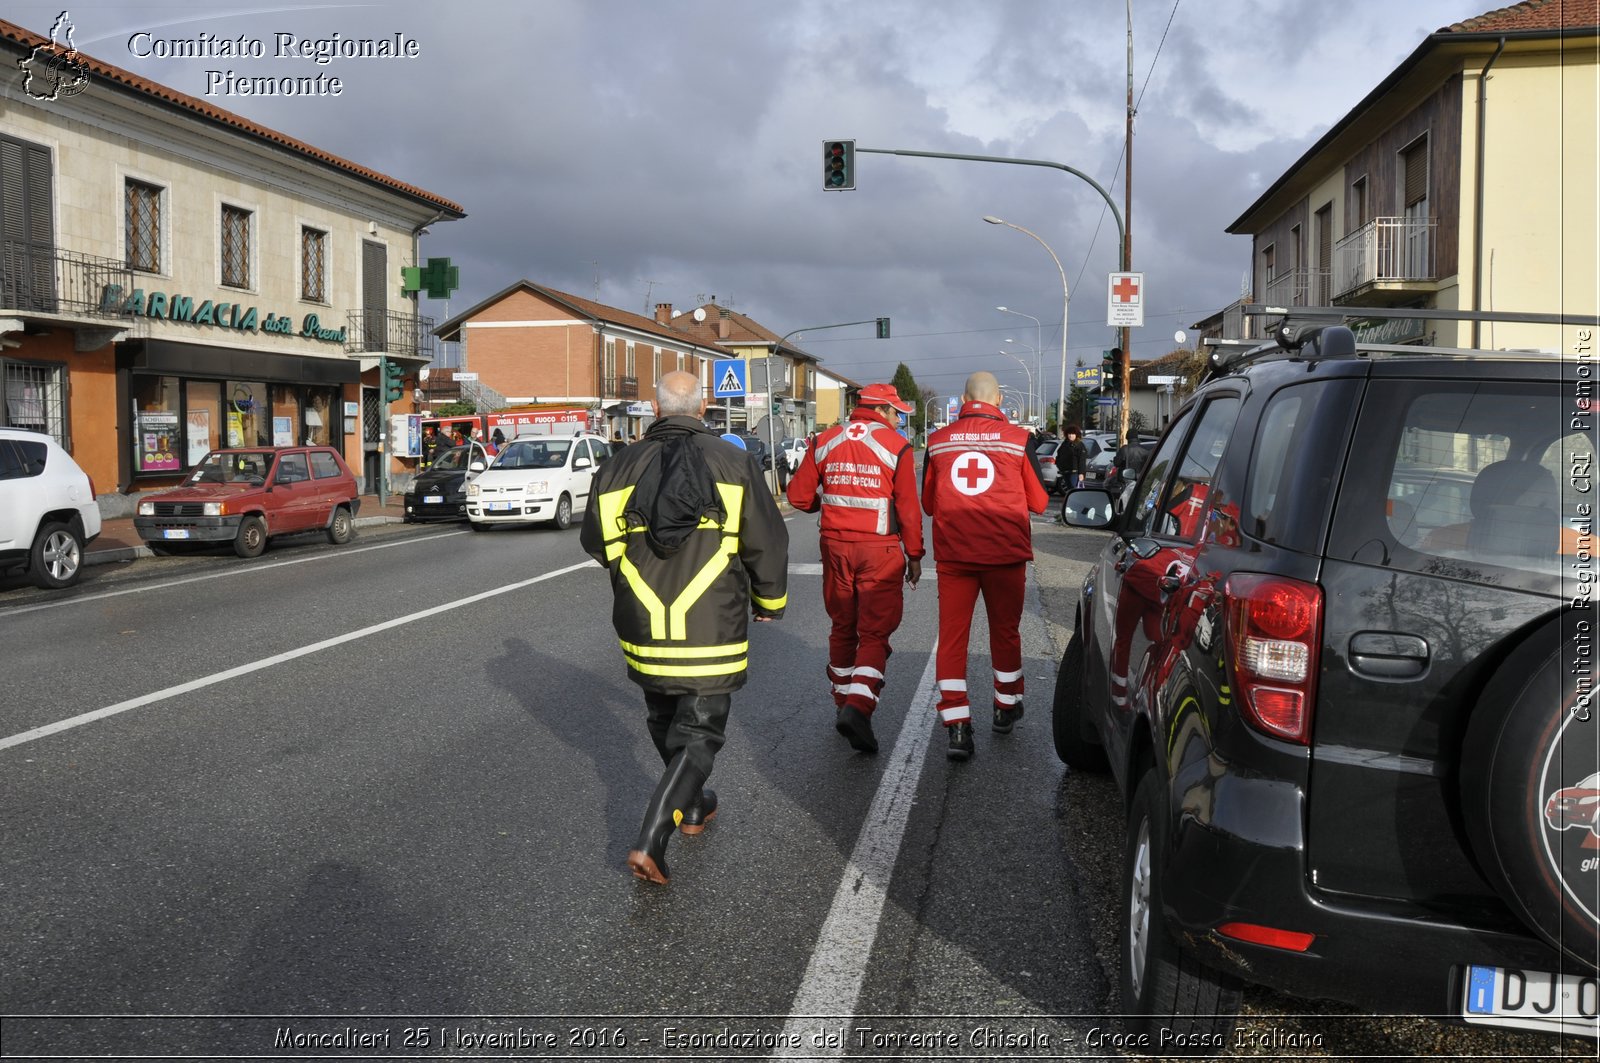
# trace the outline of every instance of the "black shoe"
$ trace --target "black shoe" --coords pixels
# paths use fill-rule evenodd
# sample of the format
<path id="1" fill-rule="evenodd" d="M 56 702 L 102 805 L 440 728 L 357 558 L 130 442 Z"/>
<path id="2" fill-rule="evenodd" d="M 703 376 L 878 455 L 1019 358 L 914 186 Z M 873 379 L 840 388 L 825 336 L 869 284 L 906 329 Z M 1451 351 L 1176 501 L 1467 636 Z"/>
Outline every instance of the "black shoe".
<path id="1" fill-rule="evenodd" d="M 970 720 L 947 726 L 949 742 L 947 757 L 952 760 L 964 761 L 970 758 L 975 750 Z"/>
<path id="2" fill-rule="evenodd" d="M 836 716 L 836 730 L 847 739 L 853 748 L 866 754 L 876 754 L 878 746 L 869 717 L 853 707 L 846 706 L 838 710 Z"/>
<path id="3" fill-rule="evenodd" d="M 708 788 L 702 788 L 700 795 L 685 809 L 682 821 L 679 825 L 679 830 L 683 835 L 692 836 L 702 833 L 716 815 L 718 810 L 718 801 L 716 793 Z"/>
<path id="4" fill-rule="evenodd" d="M 992 730 L 999 733 L 1009 733 L 1013 727 L 1024 716 L 1024 704 L 1020 701 L 1010 708 L 995 706 L 992 724 Z"/>

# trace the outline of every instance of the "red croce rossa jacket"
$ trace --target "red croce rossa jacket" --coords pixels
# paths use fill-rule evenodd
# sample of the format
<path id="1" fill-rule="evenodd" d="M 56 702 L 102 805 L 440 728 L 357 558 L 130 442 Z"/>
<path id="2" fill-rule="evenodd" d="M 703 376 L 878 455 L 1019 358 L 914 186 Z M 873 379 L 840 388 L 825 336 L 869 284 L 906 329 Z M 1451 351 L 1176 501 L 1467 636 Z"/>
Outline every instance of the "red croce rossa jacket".
<path id="1" fill-rule="evenodd" d="M 917 504 L 914 460 L 910 443 L 869 406 L 855 409 L 847 423 L 822 432 L 807 452 L 788 487 L 788 500 L 805 513 L 821 511 L 820 531 L 824 537 L 844 541 L 867 541 L 898 536 L 908 558 L 922 558 L 924 551 L 921 514 Z"/>
<path id="2" fill-rule="evenodd" d="M 997 407 L 983 402 L 966 402 L 956 421 L 930 435 L 923 477 L 922 506 L 932 518 L 934 557 L 939 560 L 981 565 L 1009 564 L 1032 560 L 1030 513 L 1043 513 L 1048 506 L 1048 494 L 1027 451 L 1031 433 L 1024 427 L 1010 423 Z"/>

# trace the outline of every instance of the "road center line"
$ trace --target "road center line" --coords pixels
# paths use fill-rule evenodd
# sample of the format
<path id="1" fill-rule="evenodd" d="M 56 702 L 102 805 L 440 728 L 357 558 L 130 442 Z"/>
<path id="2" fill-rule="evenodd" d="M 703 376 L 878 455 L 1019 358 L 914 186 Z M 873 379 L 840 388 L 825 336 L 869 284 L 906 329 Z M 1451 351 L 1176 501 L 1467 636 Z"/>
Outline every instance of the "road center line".
<path id="1" fill-rule="evenodd" d="M 518 582 L 431 607 L 206 676 L 0 739 L 0 750 L 20 745 L 138 708 L 201 689 L 409 623 L 525 588 L 547 580 L 593 566 L 593 560 L 585 561 Z"/>
<path id="2" fill-rule="evenodd" d="M 928 708 L 933 704 L 936 678 L 937 649 L 935 645 L 910 705 L 890 758 L 800 984 L 790 1008 L 784 1031 L 786 1042 L 808 1045 L 794 1053 L 780 1052 L 783 1058 L 830 1058 L 843 1056 L 843 1045 L 821 1049 L 801 1039 L 816 1031 L 816 1017 L 851 1017 L 855 1012 L 888 890 L 910 814 L 935 720 Z"/>

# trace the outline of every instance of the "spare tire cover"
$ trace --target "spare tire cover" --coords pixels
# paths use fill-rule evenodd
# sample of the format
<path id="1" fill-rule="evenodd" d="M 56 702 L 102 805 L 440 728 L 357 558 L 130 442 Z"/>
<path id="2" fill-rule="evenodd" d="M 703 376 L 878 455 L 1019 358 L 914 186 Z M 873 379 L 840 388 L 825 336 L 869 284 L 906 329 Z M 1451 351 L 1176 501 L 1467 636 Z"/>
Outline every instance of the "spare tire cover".
<path id="1" fill-rule="evenodd" d="M 1594 619 L 1567 611 L 1544 623 L 1509 655 L 1482 690 L 1464 739 L 1460 784 L 1465 827 L 1483 871 L 1514 912 L 1538 934 L 1583 969 L 1595 970 L 1600 944 L 1600 721 L 1588 677 L 1592 675 Z M 1583 694 L 1578 691 L 1578 675 L 1586 677 Z"/>

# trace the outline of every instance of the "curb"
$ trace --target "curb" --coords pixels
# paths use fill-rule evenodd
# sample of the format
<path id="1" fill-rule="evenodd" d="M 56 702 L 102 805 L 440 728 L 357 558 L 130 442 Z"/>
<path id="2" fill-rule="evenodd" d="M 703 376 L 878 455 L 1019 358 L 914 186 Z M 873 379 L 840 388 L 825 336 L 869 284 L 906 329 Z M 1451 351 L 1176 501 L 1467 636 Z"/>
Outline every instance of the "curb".
<path id="1" fill-rule="evenodd" d="M 85 551 L 83 562 L 84 567 L 133 561 L 142 558 L 148 558 L 156 556 L 147 545 L 134 546 Z M 379 516 L 358 517 L 352 522 L 355 527 L 371 526 L 402 523 L 402 518 L 396 516 L 383 515 Z"/>

